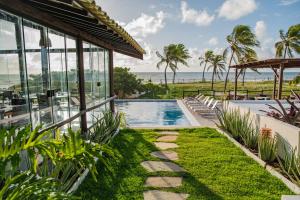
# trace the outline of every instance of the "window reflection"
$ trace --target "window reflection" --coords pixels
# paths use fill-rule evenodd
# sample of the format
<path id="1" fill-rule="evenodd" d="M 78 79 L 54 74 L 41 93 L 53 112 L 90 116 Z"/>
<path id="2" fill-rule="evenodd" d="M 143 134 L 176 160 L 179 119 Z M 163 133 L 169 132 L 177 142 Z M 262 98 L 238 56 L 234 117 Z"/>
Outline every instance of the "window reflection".
<path id="1" fill-rule="evenodd" d="M 28 106 L 27 90 L 26 83 L 26 76 L 24 65 L 22 45 L 22 33 L 19 27 L 21 22 L 18 18 L 12 15 L 8 14 L 4 12 L 0 12 L 0 80 L 0 127 L 17 126 L 22 126 L 30 122 L 30 118 Z"/>

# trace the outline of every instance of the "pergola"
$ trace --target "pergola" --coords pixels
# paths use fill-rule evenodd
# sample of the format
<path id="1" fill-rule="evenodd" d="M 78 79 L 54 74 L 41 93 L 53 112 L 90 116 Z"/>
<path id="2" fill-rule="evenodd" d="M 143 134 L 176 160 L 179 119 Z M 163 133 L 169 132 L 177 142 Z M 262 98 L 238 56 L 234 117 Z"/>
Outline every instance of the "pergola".
<path id="1" fill-rule="evenodd" d="M 272 69 L 274 73 L 274 79 L 273 96 L 274 100 L 276 97 L 277 83 L 277 79 L 279 80 L 278 82 L 278 86 L 277 99 L 281 99 L 282 97 L 282 87 L 284 79 L 283 74 L 284 70 L 290 68 L 300 68 L 300 59 L 299 58 L 295 59 L 267 59 L 265 60 L 252 62 L 241 64 L 231 66 L 229 67 L 235 69 L 235 78 L 234 97 L 235 101 L 237 98 L 237 86 L 238 74 L 238 70 L 250 68 L 255 69 L 264 69 L 262 68 L 268 69 Z"/>

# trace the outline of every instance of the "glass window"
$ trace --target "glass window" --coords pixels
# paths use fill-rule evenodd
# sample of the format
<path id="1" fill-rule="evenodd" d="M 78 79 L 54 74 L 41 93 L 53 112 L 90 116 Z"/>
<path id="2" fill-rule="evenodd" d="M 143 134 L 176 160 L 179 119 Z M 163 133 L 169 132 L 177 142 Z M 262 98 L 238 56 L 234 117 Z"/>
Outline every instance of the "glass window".
<path id="1" fill-rule="evenodd" d="M 13 15 L 7 13 L 0 10 L 0 79 L 0 127 L 5 127 L 14 126 L 18 127 L 30 123 L 30 118 L 27 94 L 27 90 L 25 65 L 23 53 L 22 38 L 21 19 Z"/>
<path id="2" fill-rule="evenodd" d="M 67 76 L 68 84 L 70 107 L 70 115 L 73 116 L 79 112 L 80 106 L 79 84 L 77 61 L 76 40 L 69 37 L 66 37 L 66 43 L 67 71 Z M 72 122 L 72 128 L 78 127 L 76 128 L 80 128 L 80 123 L 79 118 Z"/>
<path id="3" fill-rule="evenodd" d="M 104 58 L 105 74 L 105 84 L 106 98 L 109 98 L 110 96 L 110 84 L 109 69 L 110 71 L 109 66 L 109 52 L 110 51 L 106 50 L 104 52 Z"/>

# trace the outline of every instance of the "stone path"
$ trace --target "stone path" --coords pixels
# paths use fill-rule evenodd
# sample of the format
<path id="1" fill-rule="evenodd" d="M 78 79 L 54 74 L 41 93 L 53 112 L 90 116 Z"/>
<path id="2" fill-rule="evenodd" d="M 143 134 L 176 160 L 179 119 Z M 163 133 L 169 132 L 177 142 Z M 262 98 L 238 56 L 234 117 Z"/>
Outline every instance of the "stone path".
<path id="1" fill-rule="evenodd" d="M 154 157 L 156 157 L 161 159 L 170 160 L 175 161 L 173 160 L 178 160 L 178 156 L 176 152 L 174 151 L 156 151 L 154 152 L 153 152 L 150 154 Z"/>
<path id="2" fill-rule="evenodd" d="M 166 149 L 173 149 L 179 146 L 175 143 L 171 142 L 175 142 L 179 133 L 175 131 L 163 131 L 158 133 L 161 135 L 154 144 L 158 148 L 163 151 L 156 151 L 151 153 L 152 156 L 158 158 L 166 160 L 167 161 L 145 161 L 140 164 L 149 172 L 186 172 L 183 168 L 176 164 L 170 161 L 178 160 L 178 156 L 176 152 Z M 148 177 L 145 183 L 144 187 L 167 188 L 171 188 L 180 187 L 182 184 L 182 177 Z M 169 192 L 157 190 L 148 190 L 143 193 L 144 197 L 144 200 L 184 200 L 188 198 L 189 194 Z"/>
<path id="3" fill-rule="evenodd" d="M 164 150 L 172 148 L 176 148 L 179 146 L 177 144 L 173 143 L 159 142 L 154 142 L 154 145 L 158 148 L 162 150 Z"/>

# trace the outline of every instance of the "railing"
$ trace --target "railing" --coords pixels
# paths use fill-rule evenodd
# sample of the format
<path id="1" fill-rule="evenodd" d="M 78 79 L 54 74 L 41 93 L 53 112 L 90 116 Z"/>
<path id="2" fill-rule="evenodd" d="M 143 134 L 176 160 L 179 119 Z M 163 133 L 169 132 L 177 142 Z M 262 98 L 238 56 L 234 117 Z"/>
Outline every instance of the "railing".
<path id="1" fill-rule="evenodd" d="M 184 98 L 187 96 L 191 96 L 202 93 L 206 95 L 214 97 L 214 98 L 218 96 L 223 96 L 224 94 L 224 90 L 211 90 L 200 89 L 196 90 L 183 90 L 183 92 L 182 97 Z M 273 90 L 269 89 L 269 90 L 264 89 L 260 90 L 251 90 L 245 89 L 247 90 L 237 90 L 238 93 L 242 93 L 244 95 L 238 94 L 238 96 L 243 96 L 247 98 L 245 99 L 249 99 L 250 96 L 265 95 L 271 94 L 268 96 L 272 96 L 273 94 Z M 234 90 L 227 90 L 225 93 L 227 94 L 229 98 L 234 95 Z M 292 92 L 290 90 L 281 91 L 283 92 L 281 93 L 284 94 L 288 95 Z M 300 92 L 300 88 L 299 90 L 294 90 L 292 91 L 299 92 Z M 276 90 L 275 95 L 277 95 L 277 91 Z M 217 95 L 217 94 L 221 94 L 222 95 Z M 252 94 L 255 93 L 254 95 Z M 191 95 L 188 95 L 189 94 Z"/>
<path id="2" fill-rule="evenodd" d="M 89 112 L 102 106 L 109 102 L 113 101 L 118 96 L 114 95 L 116 96 L 111 97 L 100 103 L 94 106 L 93 106 L 81 111 L 75 115 L 65 120 L 54 124 L 39 131 L 39 133 L 43 133 L 43 132 L 55 129 L 57 129 L 69 123 L 70 123 L 80 117 L 88 112 Z"/>

